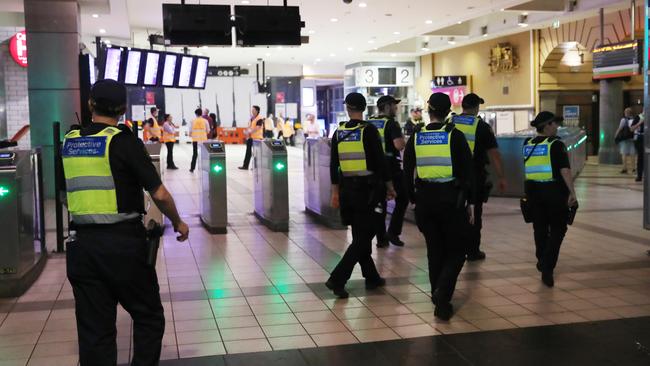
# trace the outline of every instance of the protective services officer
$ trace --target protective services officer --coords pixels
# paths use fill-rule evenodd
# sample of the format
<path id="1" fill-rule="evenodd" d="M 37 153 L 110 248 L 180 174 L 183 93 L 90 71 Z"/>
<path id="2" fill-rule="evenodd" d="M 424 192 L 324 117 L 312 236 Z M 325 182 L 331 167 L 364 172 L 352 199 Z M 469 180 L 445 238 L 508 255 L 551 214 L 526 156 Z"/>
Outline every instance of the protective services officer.
<path id="1" fill-rule="evenodd" d="M 504 174 L 502 161 L 495 135 L 490 125 L 478 116 L 480 106 L 485 101 L 473 92 L 465 96 L 462 101 L 462 114 L 453 116 L 452 121 L 457 129 L 463 132 L 473 154 L 474 166 L 474 176 L 476 180 L 476 190 L 477 194 L 475 207 L 473 231 L 472 238 L 468 246 L 467 261 L 474 261 L 486 259 L 485 253 L 480 250 L 482 222 L 483 205 L 488 199 L 492 186 L 487 180 L 488 174 L 486 167 L 491 161 L 497 176 L 499 192 L 504 192 L 507 186 Z"/>
<path id="2" fill-rule="evenodd" d="M 574 188 L 573 179 L 566 147 L 557 135 L 558 128 L 563 119 L 550 112 L 544 111 L 539 113 L 531 123 L 537 132 L 537 136 L 525 142 L 523 151 L 525 170 L 525 191 L 530 207 L 532 215 L 537 262 L 537 268 L 542 274 L 542 282 L 549 287 L 554 287 L 553 271 L 557 263 L 561 244 L 566 233 L 569 216 L 569 209 L 577 206 L 578 202 Z"/>
<path id="3" fill-rule="evenodd" d="M 352 230 L 352 241 L 341 260 L 332 272 L 325 285 L 339 298 L 347 298 L 349 295 L 344 286 L 351 276 L 354 266 L 359 262 L 367 289 L 373 289 L 385 285 L 385 281 L 378 272 L 371 256 L 372 250 L 372 241 L 375 229 L 370 218 L 374 210 L 381 201 L 394 198 L 395 194 L 390 175 L 387 169 L 379 135 L 375 126 L 362 120 L 367 104 L 364 96 L 358 93 L 349 93 L 344 100 L 350 121 L 341 123 L 332 139 L 330 173 L 332 185 L 332 207 L 340 209 L 342 221 L 345 225 L 350 225 Z"/>
<path id="4" fill-rule="evenodd" d="M 189 231 L 188 226 L 180 218 L 173 199 L 161 181 L 141 141 L 125 125 L 117 126 L 119 118 L 126 112 L 126 90 L 123 84 L 107 79 L 96 82 L 91 90 L 89 104 L 93 123 L 89 126 L 69 132 L 65 137 L 62 154 L 68 209 L 71 216 L 71 229 L 76 232 L 76 239 L 67 245 L 67 275 L 74 293 L 79 349 L 79 361 L 82 366 L 117 365 L 116 326 L 117 303 L 121 305 L 133 318 L 133 354 L 132 365 L 158 365 L 165 323 L 155 268 L 147 264 L 147 247 L 142 217 L 145 212 L 143 190 L 147 190 L 160 210 L 169 218 L 175 231 L 179 233 L 177 240 L 186 241 Z"/>
<path id="5" fill-rule="evenodd" d="M 262 140 L 264 137 L 264 118 L 260 114 L 260 107 L 255 105 L 251 108 L 251 114 L 250 125 L 248 131 L 248 137 L 246 141 L 246 147 L 245 158 L 242 166 L 237 169 L 244 170 L 248 170 L 250 162 L 252 156 L 252 152 L 253 140 Z"/>
<path id="6" fill-rule="evenodd" d="M 453 125 L 445 122 L 451 110 L 451 103 L 448 95 L 439 92 L 431 95 L 428 101 L 428 111 L 431 123 L 415 132 L 407 144 L 404 154 L 404 172 L 411 201 L 415 204 L 415 214 L 417 227 L 423 234 L 426 240 L 429 275 L 432 292 L 432 301 L 435 306 L 434 314 L 438 319 L 447 320 L 454 314 L 451 302 L 458 276 L 464 264 L 467 244 L 467 234 L 473 221 L 473 216 L 475 196 L 472 155 L 464 134 Z"/>
<path id="7" fill-rule="evenodd" d="M 376 209 L 374 213 L 376 224 L 377 248 L 384 248 L 388 246 L 389 242 L 396 246 L 402 247 L 405 243 L 398 237 L 401 235 L 404 217 L 408 204 L 408 195 L 404 185 L 404 177 L 402 169 L 401 152 L 404 148 L 406 143 L 399 124 L 395 119 L 400 100 L 388 95 L 380 97 L 377 101 L 378 115 L 370 118 L 368 122 L 374 125 L 379 132 L 388 167 L 396 193 L 395 202 L 388 230 L 386 230 L 386 212 L 387 204 L 385 200 Z"/>
<path id="8" fill-rule="evenodd" d="M 202 111 L 199 107 L 195 111 L 195 118 L 192 122 L 191 126 L 192 126 L 191 132 L 192 146 L 193 151 L 190 169 L 191 174 L 195 170 L 198 156 L 198 144 L 207 140 L 210 132 L 210 126 L 208 121 L 202 117 Z"/>

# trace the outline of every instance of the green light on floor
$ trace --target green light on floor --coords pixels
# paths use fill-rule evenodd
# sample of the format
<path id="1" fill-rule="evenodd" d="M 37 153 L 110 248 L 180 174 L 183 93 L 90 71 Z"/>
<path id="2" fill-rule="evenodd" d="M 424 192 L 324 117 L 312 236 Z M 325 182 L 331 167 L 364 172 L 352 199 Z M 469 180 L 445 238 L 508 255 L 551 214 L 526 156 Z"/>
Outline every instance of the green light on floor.
<path id="1" fill-rule="evenodd" d="M 277 171 L 281 171 L 285 169 L 286 167 L 285 163 L 279 162 L 275 164 L 275 170 Z"/>
<path id="2" fill-rule="evenodd" d="M 0 198 L 3 197 L 8 196 L 10 192 L 8 188 L 4 186 L 0 186 Z"/>
<path id="3" fill-rule="evenodd" d="M 223 171 L 223 167 L 221 165 L 217 164 L 215 165 L 214 165 L 212 169 L 213 171 L 213 172 L 217 173 L 217 174 L 222 172 Z"/>

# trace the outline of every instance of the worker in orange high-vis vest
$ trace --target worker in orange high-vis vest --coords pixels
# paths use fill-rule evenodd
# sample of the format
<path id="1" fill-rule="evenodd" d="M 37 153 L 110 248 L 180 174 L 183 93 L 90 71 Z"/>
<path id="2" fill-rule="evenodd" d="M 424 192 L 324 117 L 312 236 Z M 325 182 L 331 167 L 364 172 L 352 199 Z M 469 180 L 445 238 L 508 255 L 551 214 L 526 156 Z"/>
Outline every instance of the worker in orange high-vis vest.
<path id="1" fill-rule="evenodd" d="M 196 118 L 192 121 L 191 128 L 191 134 L 193 149 L 193 153 L 191 163 L 190 172 L 192 173 L 195 169 L 198 156 L 198 143 L 208 140 L 208 135 L 210 131 L 210 127 L 208 121 L 202 117 L 202 111 L 200 108 L 195 110 L 195 114 Z"/>
<path id="2" fill-rule="evenodd" d="M 150 108 L 151 117 L 146 122 L 144 129 L 143 127 L 144 133 L 144 141 L 160 142 L 162 135 L 162 129 L 157 120 L 159 110 L 155 107 Z"/>
<path id="3" fill-rule="evenodd" d="M 173 157 L 173 151 L 176 140 L 176 136 L 175 135 L 177 126 L 173 123 L 171 114 L 164 114 L 164 122 L 162 128 L 162 137 L 161 141 L 166 145 L 167 149 L 167 169 L 174 170 L 178 169 L 174 162 Z"/>
<path id="4" fill-rule="evenodd" d="M 250 124 L 248 132 L 248 137 L 246 143 L 246 152 L 244 162 L 242 166 L 238 169 L 244 170 L 248 170 L 250 161 L 252 154 L 252 150 L 253 140 L 262 140 L 264 131 L 264 118 L 260 114 L 260 107 L 255 105 L 251 108 L 251 117 Z"/>

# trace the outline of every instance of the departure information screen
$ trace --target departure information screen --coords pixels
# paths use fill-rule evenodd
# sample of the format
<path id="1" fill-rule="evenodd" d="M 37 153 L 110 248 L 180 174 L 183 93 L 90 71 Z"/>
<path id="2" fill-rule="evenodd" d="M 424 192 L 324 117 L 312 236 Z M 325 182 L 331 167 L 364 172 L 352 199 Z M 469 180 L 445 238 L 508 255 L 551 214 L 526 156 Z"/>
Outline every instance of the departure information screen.
<path id="1" fill-rule="evenodd" d="M 172 87 L 174 86 L 174 82 L 176 67 L 178 56 L 173 54 L 165 54 L 164 60 L 163 75 L 162 84 L 163 86 Z"/>
<path id="2" fill-rule="evenodd" d="M 593 67 L 594 79 L 600 79 L 625 77 L 639 74 L 640 65 L 639 52 L 639 46 L 638 41 L 631 41 L 614 44 L 598 47 L 593 50 Z"/>
<path id="3" fill-rule="evenodd" d="M 159 53 L 151 52 L 147 52 L 146 57 L 145 69 L 144 80 L 144 85 L 152 86 L 157 84 L 160 55 Z"/>
<path id="4" fill-rule="evenodd" d="M 107 50 L 106 59 L 104 73 L 104 79 L 112 79 L 118 82 L 120 68 L 120 64 L 122 51 L 118 48 L 110 48 Z"/>
<path id="5" fill-rule="evenodd" d="M 179 76 L 178 87 L 188 87 L 190 86 L 192 66 L 193 62 L 193 58 L 188 56 L 183 56 L 181 60 L 181 64 Z"/>
<path id="6" fill-rule="evenodd" d="M 198 58 L 195 76 L 194 81 L 194 87 L 197 88 L 201 88 L 201 89 L 205 88 L 208 66 L 208 59 L 202 58 Z"/>
<path id="7" fill-rule="evenodd" d="M 92 55 L 88 55 L 89 69 L 90 80 L 90 84 L 93 85 L 96 81 L 96 77 L 95 60 L 93 56 Z"/>
<path id="8" fill-rule="evenodd" d="M 124 79 L 125 84 L 129 84 L 133 85 L 138 84 L 141 57 L 142 53 L 139 51 L 133 50 L 129 50 L 127 56 L 127 63 L 126 67 L 125 80 Z"/>

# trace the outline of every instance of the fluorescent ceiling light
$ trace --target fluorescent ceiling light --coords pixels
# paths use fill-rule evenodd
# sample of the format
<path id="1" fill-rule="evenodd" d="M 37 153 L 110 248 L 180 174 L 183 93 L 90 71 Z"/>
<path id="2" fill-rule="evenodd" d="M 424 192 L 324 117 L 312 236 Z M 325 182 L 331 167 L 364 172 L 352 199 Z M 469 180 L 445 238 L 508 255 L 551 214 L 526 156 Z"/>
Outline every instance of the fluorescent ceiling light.
<path id="1" fill-rule="evenodd" d="M 427 20 L 426 19 L 425 24 L 433 24 L 433 21 L 431 20 Z"/>
<path id="2" fill-rule="evenodd" d="M 362 2 L 357 5 L 361 8 L 366 8 L 367 6 L 368 5 L 364 2 Z"/>
<path id="3" fill-rule="evenodd" d="M 99 33 L 101 34 L 105 34 L 106 32 L 106 30 L 102 28 L 103 29 L 99 29 Z"/>
<path id="4" fill-rule="evenodd" d="M 99 14 L 92 14 L 92 17 L 95 18 L 99 18 Z"/>
<path id="5" fill-rule="evenodd" d="M 338 19 L 336 18 L 331 18 L 330 21 L 333 22 L 338 22 Z"/>

